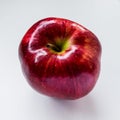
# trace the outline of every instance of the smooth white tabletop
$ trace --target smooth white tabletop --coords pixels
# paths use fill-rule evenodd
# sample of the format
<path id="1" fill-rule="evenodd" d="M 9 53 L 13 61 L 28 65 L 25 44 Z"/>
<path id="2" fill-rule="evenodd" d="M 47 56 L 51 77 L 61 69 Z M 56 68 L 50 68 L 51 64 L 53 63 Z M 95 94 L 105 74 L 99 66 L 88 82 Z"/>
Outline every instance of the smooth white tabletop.
<path id="1" fill-rule="evenodd" d="M 120 120 L 120 52 L 120 0 L 58 0 L 60 1 L 54 0 L 0 0 L 0 120 Z M 51 16 L 67 18 L 77 22 L 81 24 L 89 29 L 96 34 L 100 41 L 102 45 L 102 52 L 101 73 L 97 83 L 95 87 L 90 94 L 83 98 L 73 101 L 56 100 L 46 96 L 39 94 L 30 87 L 26 81 L 22 74 L 18 57 L 18 46 L 23 36 L 30 26 L 40 19 Z"/>

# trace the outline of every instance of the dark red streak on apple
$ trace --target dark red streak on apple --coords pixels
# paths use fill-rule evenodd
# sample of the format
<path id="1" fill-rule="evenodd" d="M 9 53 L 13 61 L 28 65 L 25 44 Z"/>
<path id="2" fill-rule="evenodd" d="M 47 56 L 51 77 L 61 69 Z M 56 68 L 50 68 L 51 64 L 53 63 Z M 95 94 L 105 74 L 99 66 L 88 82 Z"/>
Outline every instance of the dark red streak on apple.
<path id="1" fill-rule="evenodd" d="M 19 56 L 22 67 L 23 72 L 29 83 L 34 89 L 41 93 L 54 97 L 66 99 L 76 99 L 84 96 L 90 92 L 93 88 L 98 78 L 100 69 L 101 46 L 97 38 L 92 32 L 80 25 L 74 22 L 65 19 L 59 18 L 47 18 L 38 22 L 31 27 L 27 32 L 23 38 L 21 43 L 19 47 Z"/>

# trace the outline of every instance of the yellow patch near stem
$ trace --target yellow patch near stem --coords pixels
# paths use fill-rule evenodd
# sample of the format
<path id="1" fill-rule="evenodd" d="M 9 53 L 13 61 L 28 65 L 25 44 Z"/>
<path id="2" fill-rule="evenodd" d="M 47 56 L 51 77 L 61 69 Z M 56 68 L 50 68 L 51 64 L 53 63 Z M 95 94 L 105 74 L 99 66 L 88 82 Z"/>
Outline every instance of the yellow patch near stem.
<path id="1" fill-rule="evenodd" d="M 52 52 L 56 54 L 63 54 L 68 48 L 69 50 L 69 48 L 71 44 L 71 42 L 67 39 L 56 39 L 56 40 L 55 44 L 53 44 L 49 43 L 48 46 L 48 47 L 51 51 Z"/>

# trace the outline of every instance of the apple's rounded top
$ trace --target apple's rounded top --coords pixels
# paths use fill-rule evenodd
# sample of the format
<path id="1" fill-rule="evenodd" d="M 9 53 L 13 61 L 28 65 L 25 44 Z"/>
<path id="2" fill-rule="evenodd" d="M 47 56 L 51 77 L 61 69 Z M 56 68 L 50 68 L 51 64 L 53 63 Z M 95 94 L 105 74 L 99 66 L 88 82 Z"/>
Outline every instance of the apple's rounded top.
<path id="1" fill-rule="evenodd" d="M 97 51 L 101 51 L 101 46 L 98 39 L 91 31 L 79 24 L 70 20 L 62 18 L 50 17 L 47 18 L 43 18 L 45 19 L 40 20 L 33 25 L 27 32 L 23 38 L 21 44 L 24 43 L 28 44 L 29 49 L 30 51 L 30 47 L 33 51 L 34 49 L 35 48 L 39 49 L 44 46 L 45 46 L 51 50 L 54 53 L 60 54 L 64 52 L 63 51 L 67 50 L 71 44 L 80 44 L 82 45 L 86 40 L 86 44 L 88 42 L 98 44 L 97 46 L 99 46 L 99 50 Z M 53 46 L 53 43 L 55 43 L 58 47 Z M 90 37 L 91 35 L 91 39 L 89 39 Z M 49 40 L 49 44 L 48 42 Z"/>

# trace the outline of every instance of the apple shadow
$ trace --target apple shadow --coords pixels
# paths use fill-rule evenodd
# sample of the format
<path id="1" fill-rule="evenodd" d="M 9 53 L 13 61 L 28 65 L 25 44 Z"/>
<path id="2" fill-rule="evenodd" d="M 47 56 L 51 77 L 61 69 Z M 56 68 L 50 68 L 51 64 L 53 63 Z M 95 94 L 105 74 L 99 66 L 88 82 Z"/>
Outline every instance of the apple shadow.
<path id="1" fill-rule="evenodd" d="M 32 116 L 35 114 L 37 115 L 36 117 L 38 118 L 45 117 L 45 120 L 76 120 L 77 118 L 82 119 L 88 120 L 92 120 L 100 118 L 101 116 L 99 112 L 99 108 L 98 106 L 97 99 L 95 99 L 95 96 L 91 96 L 91 94 L 88 95 L 80 99 L 74 100 L 67 100 L 55 99 L 50 97 L 44 96 L 36 93 L 29 96 L 32 96 L 28 99 L 30 100 L 28 106 L 29 106 L 28 111 L 30 111 Z M 42 113 L 40 112 L 41 110 L 42 112 Z"/>
<path id="2" fill-rule="evenodd" d="M 79 118 L 84 118 L 92 120 L 93 119 L 97 119 L 99 116 L 97 107 L 97 103 L 95 101 L 92 96 L 89 95 L 87 96 L 77 100 L 62 100 L 54 99 L 50 99 L 50 106 L 48 107 L 51 107 L 52 113 L 56 115 L 59 119 L 65 120 L 69 120 L 67 119 L 72 120 L 76 118 L 76 117 Z"/>

